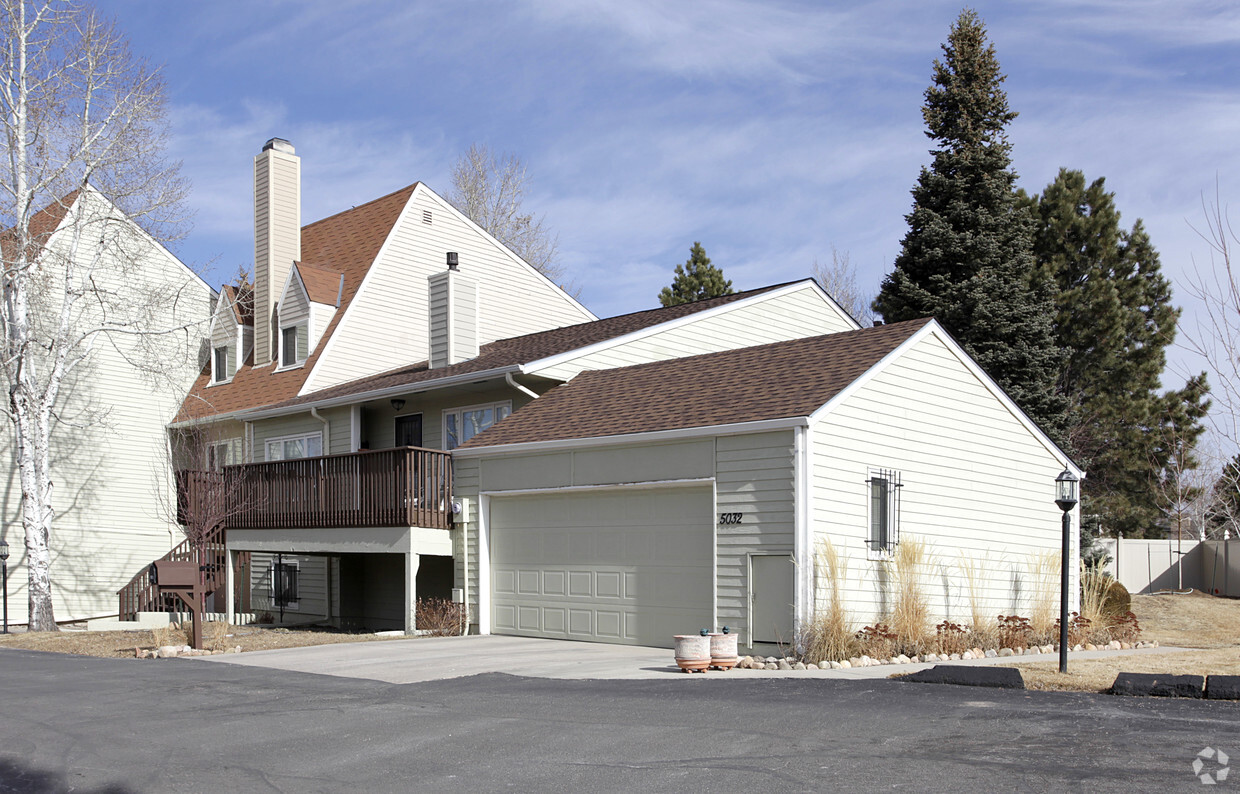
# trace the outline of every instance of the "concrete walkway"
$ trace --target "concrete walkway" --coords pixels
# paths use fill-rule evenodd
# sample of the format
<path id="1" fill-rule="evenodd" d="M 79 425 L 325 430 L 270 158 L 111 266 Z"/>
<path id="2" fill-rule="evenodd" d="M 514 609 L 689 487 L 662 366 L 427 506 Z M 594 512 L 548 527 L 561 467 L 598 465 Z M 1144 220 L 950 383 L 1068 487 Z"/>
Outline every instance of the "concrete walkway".
<path id="1" fill-rule="evenodd" d="M 738 669 L 690 675 L 682 672 L 675 664 L 671 649 L 504 636 L 468 636 L 338 644 L 192 658 L 194 662 L 231 664 L 402 684 L 494 673 L 553 679 L 642 679 L 673 678 L 688 680 L 732 678 L 787 678 L 883 679 L 896 674 L 933 668 L 934 663 L 877 666 L 839 670 L 775 671 Z M 1070 660 L 1172 652 L 1186 649 L 1163 647 L 1115 651 L 1071 652 Z M 1036 655 L 950 662 L 941 664 L 985 666 L 1020 662 L 1057 661 L 1057 654 Z"/>

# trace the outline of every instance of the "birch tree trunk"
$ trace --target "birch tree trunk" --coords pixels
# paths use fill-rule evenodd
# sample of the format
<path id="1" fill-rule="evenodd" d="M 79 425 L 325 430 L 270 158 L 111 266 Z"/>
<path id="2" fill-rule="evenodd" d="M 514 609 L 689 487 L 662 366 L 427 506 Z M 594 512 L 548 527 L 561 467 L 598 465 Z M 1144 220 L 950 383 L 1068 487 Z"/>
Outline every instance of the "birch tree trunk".
<path id="1" fill-rule="evenodd" d="M 146 283 L 133 243 L 170 238 L 185 189 L 175 167 L 164 160 L 164 88 L 157 73 L 132 56 L 123 37 L 89 8 L 56 0 L 0 0 L 0 148 L 0 211 L 3 300 L 0 304 L 1 369 L 9 399 L 0 411 L 10 422 L 20 489 L 29 595 L 29 629 L 55 630 L 52 567 L 55 510 L 52 460 L 56 429 L 67 421 L 60 413 L 62 386 L 100 344 L 122 345 L 127 362 L 153 378 L 185 365 L 185 357 L 152 340 L 182 332 L 188 339 L 188 325 L 157 323 L 184 285 L 164 288 Z"/>

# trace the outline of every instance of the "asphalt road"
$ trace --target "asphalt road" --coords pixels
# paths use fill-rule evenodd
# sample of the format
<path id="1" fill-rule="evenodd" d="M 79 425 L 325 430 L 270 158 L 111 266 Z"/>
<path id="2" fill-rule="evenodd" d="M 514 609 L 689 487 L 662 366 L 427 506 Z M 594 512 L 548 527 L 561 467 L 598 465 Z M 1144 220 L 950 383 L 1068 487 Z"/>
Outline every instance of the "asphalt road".
<path id="1" fill-rule="evenodd" d="M 1240 704 L 994 690 L 883 681 L 712 678 L 622 681 L 556 680 L 492 674 L 433 682 L 398 684 L 180 660 L 147 663 L 0 650 L 0 791 L 162 792 L 167 791 L 606 791 L 655 790 L 764 792 L 897 789 L 941 792 L 1015 790 L 1200 790 L 1191 761 L 1207 745 L 1240 759 Z M 1213 789 L 1240 785 L 1240 773 Z"/>

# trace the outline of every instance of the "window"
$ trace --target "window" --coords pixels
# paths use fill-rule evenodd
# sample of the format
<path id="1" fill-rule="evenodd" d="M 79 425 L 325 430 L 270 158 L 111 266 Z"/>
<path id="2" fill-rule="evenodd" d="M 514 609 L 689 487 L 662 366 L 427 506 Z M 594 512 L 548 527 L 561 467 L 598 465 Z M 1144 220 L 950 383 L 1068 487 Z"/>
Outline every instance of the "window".
<path id="1" fill-rule="evenodd" d="M 299 565 L 297 561 L 284 561 L 281 556 L 271 563 L 270 576 L 270 594 L 273 607 L 295 610 L 299 608 Z"/>
<path id="2" fill-rule="evenodd" d="M 230 376 L 228 364 L 229 360 L 229 349 L 227 345 L 214 348 L 213 354 L 213 382 L 222 382 L 227 380 Z"/>
<path id="3" fill-rule="evenodd" d="M 871 558 L 888 556 L 899 541 L 899 494 L 902 487 L 899 473 L 891 470 L 879 469 L 872 469 L 866 482 L 869 489 L 869 526 L 868 553 Z"/>
<path id="4" fill-rule="evenodd" d="M 506 402 L 477 406 L 472 406 L 444 412 L 444 434 L 445 448 L 449 450 L 454 449 L 509 415 L 511 411 L 511 402 Z"/>
<path id="5" fill-rule="evenodd" d="M 305 324 L 286 327 L 281 329 L 281 353 L 280 366 L 285 367 L 290 367 L 304 362 L 308 354 L 308 332 Z"/>
<path id="6" fill-rule="evenodd" d="M 294 459 L 319 456 L 323 454 L 321 432 L 271 439 L 266 442 L 266 451 L 265 460 L 270 461 Z"/>
<path id="7" fill-rule="evenodd" d="M 228 441 L 209 443 L 206 448 L 206 466 L 209 471 L 220 471 L 225 466 L 230 465 L 234 462 L 232 459 L 232 443 Z"/>

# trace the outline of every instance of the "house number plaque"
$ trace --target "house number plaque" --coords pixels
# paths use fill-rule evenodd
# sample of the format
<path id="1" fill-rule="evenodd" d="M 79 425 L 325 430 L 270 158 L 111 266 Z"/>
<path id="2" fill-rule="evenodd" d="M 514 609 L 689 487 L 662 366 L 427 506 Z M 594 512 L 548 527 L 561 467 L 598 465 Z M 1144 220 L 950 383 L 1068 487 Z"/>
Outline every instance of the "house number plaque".
<path id="1" fill-rule="evenodd" d="M 719 513 L 719 525 L 737 525 L 742 523 L 742 513 L 738 512 Z"/>

